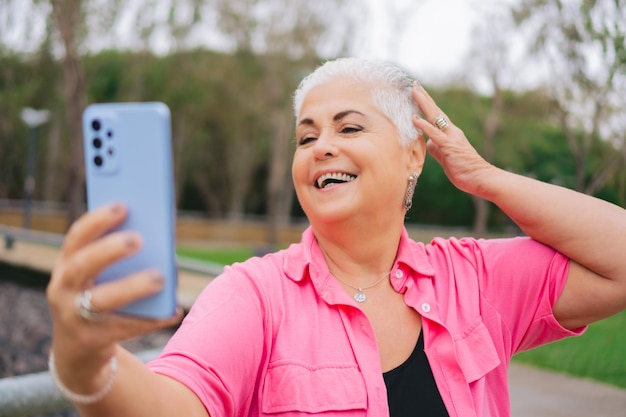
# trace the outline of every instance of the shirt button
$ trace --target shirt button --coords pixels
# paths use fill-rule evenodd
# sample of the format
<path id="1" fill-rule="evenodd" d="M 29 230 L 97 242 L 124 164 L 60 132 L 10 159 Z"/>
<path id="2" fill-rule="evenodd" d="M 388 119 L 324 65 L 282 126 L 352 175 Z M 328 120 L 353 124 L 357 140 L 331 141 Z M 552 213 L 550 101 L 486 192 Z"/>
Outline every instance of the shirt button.
<path id="1" fill-rule="evenodd" d="M 431 307 L 429 303 L 423 303 L 421 306 L 422 311 L 426 313 L 430 312 L 431 308 Z"/>
<path id="2" fill-rule="evenodd" d="M 395 277 L 398 279 L 402 278 L 403 276 L 404 275 L 402 270 L 398 269 L 395 272 Z"/>

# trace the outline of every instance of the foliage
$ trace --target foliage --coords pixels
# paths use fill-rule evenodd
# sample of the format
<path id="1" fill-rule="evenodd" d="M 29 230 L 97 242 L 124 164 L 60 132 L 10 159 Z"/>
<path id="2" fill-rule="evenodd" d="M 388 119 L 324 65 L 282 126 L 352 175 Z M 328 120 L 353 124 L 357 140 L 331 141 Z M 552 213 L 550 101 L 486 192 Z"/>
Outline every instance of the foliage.
<path id="1" fill-rule="evenodd" d="M 168 104 L 172 110 L 178 205 L 179 210 L 199 210 L 216 217 L 227 217 L 236 209 L 242 215 L 263 215 L 267 213 L 267 178 L 270 170 L 269 153 L 272 140 L 266 82 L 267 69 L 280 67 L 283 75 L 281 95 L 275 97 L 292 130 L 291 95 L 303 73 L 310 69 L 309 63 L 278 56 L 266 56 L 240 52 L 231 54 L 196 49 L 163 56 L 140 52 L 110 50 L 83 56 L 87 102 L 160 100 Z M 549 120 L 548 99 L 541 90 L 524 92 L 505 91 L 503 121 L 495 146 L 494 163 L 509 170 L 570 187 L 574 185 L 575 162 L 570 156 L 563 132 Z M 19 109 L 28 105 L 53 109 L 55 120 L 63 119 L 58 90 L 49 88 L 59 77 L 58 68 L 45 57 L 25 59 L 16 55 L 5 57 L 0 74 L 0 147 L 1 198 L 20 198 L 24 175 L 23 168 L 26 155 L 26 129 L 19 120 Z M 437 163 L 429 157 L 417 187 L 414 207 L 408 215 L 408 222 L 467 226 L 472 224 L 474 207 L 471 198 L 453 187 Z M 489 109 L 489 98 L 459 86 L 431 90 L 434 97 L 480 150 L 482 137 L 482 121 Z M 44 184 L 48 177 L 58 177 L 62 167 L 49 168 L 46 161 L 51 133 L 55 123 L 41 128 L 38 174 L 38 184 Z M 597 194 L 614 202 L 623 202 L 625 188 L 617 176 Z M 611 150 L 605 142 L 598 142 L 591 155 L 588 166 L 590 174 Z M 490 217 L 491 227 L 505 227 L 509 222 L 495 209 Z M 235 207 L 232 194 L 235 188 L 243 195 L 242 205 Z M 293 216 L 303 216 L 295 201 L 290 211 Z M 36 198 L 43 199 L 45 188 L 37 187 Z M 62 188 L 53 200 L 60 201 L 64 192 Z M 60 161 L 66 156 L 64 151 L 59 153 Z"/>
<path id="2" fill-rule="evenodd" d="M 554 120 L 563 132 L 575 164 L 574 188 L 592 195 L 609 181 L 626 161 L 626 119 L 624 115 L 626 108 L 626 0 L 583 0 L 564 2 L 560 0 L 525 0 L 513 9 L 513 15 L 522 29 L 528 30 L 531 38 L 535 40 L 531 47 L 534 57 L 546 66 L 550 76 L 545 92 L 550 98 Z M 589 155 L 598 152 L 604 154 L 604 158 L 593 160 Z"/>
<path id="3" fill-rule="evenodd" d="M 195 201 L 193 209 L 201 208 L 212 216 L 224 216 L 233 212 L 254 214 L 248 209 L 251 205 L 262 211 L 266 210 L 266 206 L 258 207 L 259 195 L 251 190 L 263 191 L 264 183 L 255 176 L 267 164 L 271 128 L 264 107 L 267 103 L 263 89 L 263 81 L 266 77 L 263 61 L 271 58 L 246 53 L 224 54 L 201 50 L 192 50 L 161 57 L 143 53 L 138 54 L 109 51 L 87 57 L 85 63 L 89 101 L 139 101 L 160 100 L 168 104 L 172 111 L 177 184 L 180 201 Z M 285 61 L 282 68 L 288 68 L 292 75 L 285 77 L 285 91 L 293 91 L 300 68 L 297 61 Z M 284 107 L 290 107 L 290 95 L 278 97 Z M 245 197 L 241 207 L 233 195 L 236 190 Z M 257 202 L 248 204 L 246 200 L 248 196 Z M 277 62 L 281 57 L 273 57 Z"/>
<path id="4" fill-rule="evenodd" d="M 291 95 L 300 79 L 324 57 L 342 54 L 349 46 L 345 35 L 362 14 L 342 22 L 341 18 L 356 8 L 337 0 L 284 2 L 271 0 L 220 0 L 209 3 L 201 0 L 161 1 L 168 13 L 165 18 L 154 11 L 155 0 L 139 0 L 136 10 L 119 0 L 84 1 L 75 28 L 87 102 L 160 100 L 170 105 L 173 117 L 173 143 L 178 208 L 236 220 L 245 215 L 266 215 L 270 218 L 303 215 L 294 197 L 289 174 L 293 134 Z M 562 124 L 553 89 L 545 88 L 523 92 L 500 89 L 496 107 L 494 95 L 482 95 L 467 87 L 453 85 L 429 91 L 480 152 L 489 153 L 489 160 L 505 169 L 577 189 L 582 179 L 593 194 L 624 205 L 626 201 L 626 168 L 616 162 L 623 142 L 616 134 L 620 129 L 586 129 L 586 125 Z M 0 198 L 21 198 L 22 192 L 27 133 L 18 112 L 25 106 L 52 109 L 52 120 L 39 129 L 36 200 L 66 201 L 71 190 L 66 181 L 76 150 L 69 140 L 68 106 L 62 57 L 54 54 L 59 47 L 59 29 L 48 26 L 48 35 L 35 53 L 16 53 L 0 45 Z M 408 221 L 470 226 L 477 210 L 472 198 L 454 189 L 436 162 L 429 157 L 415 194 L 415 207 L 408 215 Z M 601 45 L 600 51 L 615 51 L 616 63 L 625 61 L 619 43 L 625 31 L 614 18 L 615 27 L 597 25 L 598 5 L 606 2 L 579 2 L 593 19 L 579 18 L 571 46 Z M 133 34 L 141 41 L 135 50 L 112 49 L 88 52 L 86 45 L 96 37 L 116 37 L 108 32 L 123 14 L 137 26 Z M 226 40 L 226 53 L 191 47 L 191 34 L 201 25 L 209 25 Z M 555 6 L 556 0 L 530 0 L 523 2 L 529 19 L 538 8 Z M 164 30 L 168 54 L 158 55 L 150 51 L 159 30 Z M 489 218 L 491 228 L 509 225 L 502 213 L 493 209 Z M 487 122 L 497 109 L 495 133 L 490 140 L 485 133 Z M 37 9 L 50 19 L 51 2 L 36 1 Z M 621 108 L 614 99 L 601 115 L 616 115 Z M 578 82 L 583 67 L 558 85 Z M 572 142 L 589 143 L 582 153 L 572 152 Z M 321 48 L 327 38 L 337 39 L 330 49 Z M 0 4 L 17 7 L 16 0 L 0 0 Z M 336 18 L 328 20 L 328 9 L 337 10 Z M 0 41 L 8 34 L 0 27 Z M 615 73 L 614 78 L 623 80 L 621 73 Z M 585 96 L 574 96 L 586 102 Z"/>
<path id="5" fill-rule="evenodd" d="M 503 122 L 496 140 L 493 163 L 507 170 L 571 188 L 575 187 L 576 162 L 572 158 L 562 131 L 551 122 L 549 97 L 540 90 L 523 92 L 505 91 L 504 98 Z M 409 214 L 407 222 L 471 226 L 475 208 L 470 197 L 455 189 L 436 162 L 429 156 L 419 181 L 414 200 L 415 206 Z M 458 86 L 445 89 L 431 90 L 432 96 L 462 130 L 478 150 L 482 148 L 482 122 L 489 110 L 490 98 Z M 590 154 L 588 169 L 591 175 L 596 164 L 601 164 L 607 153 L 611 152 L 606 142 L 599 142 L 598 149 Z M 610 186 L 602 188 L 597 195 L 615 203 L 620 203 L 619 194 L 624 192 L 615 180 Z M 510 225 L 509 220 L 496 208 L 490 215 L 490 228 L 504 228 Z"/>
<path id="6" fill-rule="evenodd" d="M 20 116 L 22 109 L 26 107 L 32 107 L 38 109 L 50 109 L 55 107 L 58 102 L 58 93 L 54 87 L 59 74 L 58 67 L 51 65 L 52 61 L 47 52 L 43 51 L 26 59 L 20 55 L 8 52 L 1 56 L 0 77 L 0 198 L 21 198 L 27 155 L 27 142 L 28 130 Z M 47 152 L 47 141 L 42 139 L 51 133 L 51 125 L 58 125 L 58 116 L 48 124 L 38 128 L 38 165 L 43 166 L 46 162 L 44 156 Z M 45 177 L 43 170 L 37 170 L 36 183 L 40 184 L 44 183 Z"/>

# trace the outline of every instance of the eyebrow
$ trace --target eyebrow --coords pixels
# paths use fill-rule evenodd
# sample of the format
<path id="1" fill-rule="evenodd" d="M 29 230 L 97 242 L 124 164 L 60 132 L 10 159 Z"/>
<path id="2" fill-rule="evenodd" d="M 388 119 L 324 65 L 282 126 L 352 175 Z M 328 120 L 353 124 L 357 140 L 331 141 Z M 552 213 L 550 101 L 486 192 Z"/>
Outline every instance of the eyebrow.
<path id="1" fill-rule="evenodd" d="M 355 110 L 346 110 L 336 114 L 333 118 L 333 122 L 337 122 L 341 120 L 347 116 L 351 114 L 357 114 L 363 116 L 365 116 L 365 114 L 359 111 Z M 298 124 L 299 126 L 302 125 L 312 125 L 314 124 L 314 120 L 310 118 L 306 118 L 301 120 Z"/>
<path id="2" fill-rule="evenodd" d="M 333 122 L 334 120 L 336 122 L 341 120 L 347 116 L 351 114 L 357 114 L 363 116 L 365 116 L 366 115 L 361 112 L 356 110 L 347 110 L 336 114 L 333 118 Z"/>

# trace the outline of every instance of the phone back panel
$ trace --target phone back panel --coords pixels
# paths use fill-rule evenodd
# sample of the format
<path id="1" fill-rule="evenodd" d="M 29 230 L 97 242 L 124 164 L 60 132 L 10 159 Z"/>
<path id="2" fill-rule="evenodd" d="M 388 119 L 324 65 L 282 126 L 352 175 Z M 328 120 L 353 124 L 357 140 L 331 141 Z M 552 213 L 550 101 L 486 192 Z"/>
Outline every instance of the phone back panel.
<path id="1" fill-rule="evenodd" d="M 159 294 L 131 304 L 121 309 L 121 313 L 144 317 L 161 318 L 173 316 L 176 308 L 176 293 L 177 271 L 175 251 L 175 218 L 170 116 L 169 110 L 164 103 L 105 103 L 89 105 L 83 115 L 84 144 L 86 171 L 88 209 L 91 210 L 112 202 L 123 202 L 128 208 L 128 219 L 116 230 L 131 230 L 139 232 L 144 240 L 140 251 L 131 257 L 120 261 L 103 271 L 97 279 L 97 284 L 124 277 L 134 272 L 150 268 L 157 268 L 165 278 L 165 286 Z"/>

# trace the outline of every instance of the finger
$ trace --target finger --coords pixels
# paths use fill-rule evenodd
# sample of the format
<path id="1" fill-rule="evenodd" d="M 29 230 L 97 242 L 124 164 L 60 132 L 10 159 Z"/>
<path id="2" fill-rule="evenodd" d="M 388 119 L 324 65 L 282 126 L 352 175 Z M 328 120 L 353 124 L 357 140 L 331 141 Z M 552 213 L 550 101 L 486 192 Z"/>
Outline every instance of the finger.
<path id="1" fill-rule="evenodd" d="M 145 270 L 122 279 L 101 284 L 91 289 L 91 296 L 89 300 L 91 310 L 102 314 L 101 318 L 96 320 L 84 320 L 76 307 L 74 313 L 74 320 L 81 323 L 79 327 L 83 330 L 78 334 L 83 340 L 82 344 L 86 346 L 107 346 L 113 343 L 140 336 L 153 331 L 174 326 L 180 322 L 184 314 L 182 308 L 178 308 L 171 317 L 162 319 L 138 317 L 116 313 L 115 310 L 137 301 L 158 293 L 163 287 L 163 278 L 157 270 Z"/>
<path id="2" fill-rule="evenodd" d="M 143 318 L 126 315 L 110 313 L 104 313 L 100 320 L 86 320 L 76 311 L 71 321 L 67 320 L 61 325 L 55 326 L 53 339 L 56 345 L 62 346 L 55 351 L 73 352 L 71 356 L 76 359 L 85 358 L 77 362 L 82 363 L 92 359 L 100 352 L 107 352 L 117 343 L 163 329 L 171 328 L 179 324 L 184 316 L 184 310 L 179 307 L 171 317 L 161 319 Z M 106 354 L 101 356 L 110 356 Z"/>
<path id="3" fill-rule="evenodd" d="M 91 289 L 92 296 L 91 303 L 94 309 L 99 312 L 109 312 L 125 306 L 133 302 L 156 294 L 161 291 L 164 285 L 164 279 L 158 270 L 151 269 L 135 273 L 125 278 L 100 284 Z"/>
<path id="4" fill-rule="evenodd" d="M 184 316 L 183 308 L 178 308 L 172 317 L 161 319 L 135 318 L 136 317 L 117 315 L 111 315 L 109 325 L 112 326 L 111 334 L 115 340 L 120 341 L 131 339 L 154 331 L 173 327 L 179 324 Z"/>
<path id="5" fill-rule="evenodd" d="M 63 259 L 57 265 L 53 274 L 53 279 L 59 282 L 62 286 L 75 289 L 83 289 L 92 286 L 94 281 L 102 270 L 111 264 L 122 259 L 130 256 L 137 252 L 141 247 L 142 243 L 141 236 L 134 232 L 125 231 L 110 234 L 103 237 L 90 244 L 79 249 L 70 257 Z"/>
<path id="6" fill-rule="evenodd" d="M 426 145 L 427 145 L 427 150 L 430 155 L 439 163 L 441 164 L 442 160 L 441 159 L 440 150 L 438 146 L 434 141 L 430 140 L 429 140 Z"/>
<path id="7" fill-rule="evenodd" d="M 447 138 L 446 134 L 441 130 L 426 120 L 414 114 L 413 118 L 413 122 L 416 128 L 421 129 L 424 134 L 432 141 L 439 145 L 441 141 L 446 140 Z M 453 126 L 448 126 L 447 131 L 453 128 Z"/>
<path id="8" fill-rule="evenodd" d="M 69 256 L 90 242 L 101 236 L 113 228 L 118 226 L 125 220 L 127 213 L 127 209 L 122 204 L 114 203 L 99 208 L 85 214 L 75 221 L 67 232 L 61 252 L 62 257 Z"/>
<path id="9" fill-rule="evenodd" d="M 437 106 L 435 102 L 428 93 L 419 82 L 415 81 L 414 86 L 412 91 L 412 95 L 418 106 L 422 112 L 425 118 L 429 123 L 433 124 L 435 120 L 438 116 L 443 115 L 451 124 L 449 117 Z"/>
<path id="10" fill-rule="evenodd" d="M 441 162 L 440 158 L 435 155 L 439 155 L 438 148 L 440 146 L 444 146 L 458 140 L 459 134 L 463 135 L 455 125 L 449 125 L 444 132 L 424 119 L 416 115 L 413 115 L 413 124 L 416 128 L 421 130 L 429 139 L 427 143 L 426 142 L 428 152 L 437 159 L 437 161 Z"/>

